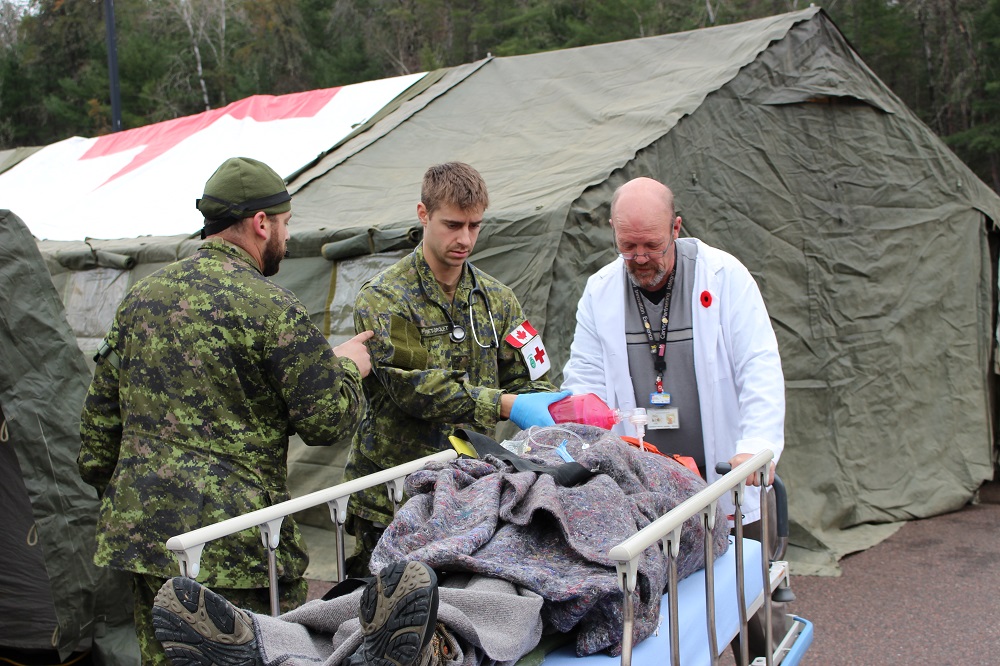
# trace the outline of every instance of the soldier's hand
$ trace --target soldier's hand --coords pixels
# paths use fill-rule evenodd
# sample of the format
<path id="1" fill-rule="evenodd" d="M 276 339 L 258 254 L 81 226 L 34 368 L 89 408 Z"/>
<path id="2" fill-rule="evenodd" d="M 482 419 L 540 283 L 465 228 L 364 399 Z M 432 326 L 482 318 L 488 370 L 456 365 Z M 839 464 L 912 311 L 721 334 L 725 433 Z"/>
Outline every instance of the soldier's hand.
<path id="1" fill-rule="evenodd" d="M 371 371 L 371 362 L 369 353 L 365 344 L 374 334 L 372 330 L 368 330 L 358 334 L 349 340 L 333 348 L 334 354 L 339 357 L 345 357 L 351 359 L 357 365 L 362 377 L 366 377 Z"/>
<path id="2" fill-rule="evenodd" d="M 510 409 L 510 420 L 523 430 L 535 425 L 541 427 L 551 426 L 555 424 L 553 419 L 548 410 L 549 405 L 571 395 L 569 390 L 554 393 L 544 392 L 517 394 Z"/>

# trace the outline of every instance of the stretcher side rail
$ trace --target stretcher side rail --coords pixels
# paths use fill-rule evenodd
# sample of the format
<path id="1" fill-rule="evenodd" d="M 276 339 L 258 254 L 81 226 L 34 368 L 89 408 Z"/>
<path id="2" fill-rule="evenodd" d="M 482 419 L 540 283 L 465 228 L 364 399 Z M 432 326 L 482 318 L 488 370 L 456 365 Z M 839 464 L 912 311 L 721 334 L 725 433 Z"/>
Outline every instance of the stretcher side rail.
<path id="1" fill-rule="evenodd" d="M 348 499 L 353 493 L 383 484 L 388 487 L 389 496 L 395 508 L 402 500 L 403 482 L 407 476 L 431 462 L 447 462 L 458 457 L 456 450 L 446 450 L 385 470 L 295 498 L 169 538 L 165 547 L 175 555 L 182 576 L 196 578 L 200 570 L 200 558 L 204 544 L 258 526 L 267 555 L 269 580 L 271 614 L 276 617 L 279 613 L 276 551 L 279 544 L 280 527 L 285 516 L 326 503 L 330 507 L 331 519 L 335 524 L 338 564 L 338 579 L 343 580 L 345 576 L 345 547 L 344 526 Z"/>
<path id="2" fill-rule="evenodd" d="M 181 575 L 196 578 L 199 572 L 201 551 L 206 543 L 255 527 L 259 527 L 268 560 L 271 612 L 275 617 L 279 614 L 276 554 L 282 520 L 285 516 L 325 503 L 329 506 L 331 517 L 336 526 L 336 543 L 339 581 L 345 578 L 345 548 L 344 525 L 348 498 L 363 489 L 385 484 L 395 508 L 402 500 L 403 482 L 407 476 L 431 462 L 448 462 L 458 457 L 455 450 L 447 450 L 386 470 L 318 491 L 170 538 L 165 545 L 176 556 Z M 646 547 L 662 541 L 670 558 L 669 604 L 671 604 L 671 644 L 677 634 L 676 591 L 677 587 L 675 558 L 679 548 L 680 528 L 687 519 L 700 511 L 708 534 L 714 525 L 716 501 L 728 492 L 732 492 L 738 513 L 746 478 L 756 472 L 762 482 L 772 455 L 766 451 L 759 454 L 611 550 L 610 557 L 617 562 L 619 586 L 635 591 L 636 560 Z M 762 604 L 769 604 L 770 595 L 764 594 L 747 608 L 743 598 L 742 557 L 742 525 L 737 522 L 736 567 L 740 582 L 738 586 L 742 638 L 746 633 L 746 614 L 755 612 Z M 787 582 L 787 562 L 772 563 L 769 586 L 767 558 L 762 558 L 766 590 L 773 590 L 782 582 Z M 710 610 L 714 601 L 712 579 L 713 555 L 710 539 L 706 544 L 706 595 Z M 622 664 L 626 666 L 630 664 L 632 630 L 627 629 L 623 638 Z M 718 653 L 714 638 L 714 611 L 709 610 L 712 664 L 716 664 Z M 632 625 L 631 595 L 625 594 L 625 619 Z M 763 534 L 767 535 L 766 512 L 762 512 Z M 671 664 L 679 664 L 679 658 L 672 658 Z M 768 666 L 773 665 L 768 654 Z"/>
<path id="3" fill-rule="evenodd" d="M 700 515 L 704 529 L 706 614 L 708 629 L 708 647 L 712 665 L 717 664 L 719 655 L 715 627 L 714 552 L 712 546 L 712 535 L 719 498 L 731 493 L 737 516 L 740 515 L 747 478 L 755 475 L 762 488 L 768 477 L 773 451 L 765 449 L 738 466 L 707 487 L 613 548 L 608 555 L 616 564 L 619 586 L 623 592 L 623 628 L 621 666 L 631 666 L 633 645 L 634 611 L 632 596 L 636 588 L 638 558 L 650 546 L 660 544 L 668 562 L 668 603 L 672 666 L 680 666 L 677 563 L 682 527 L 690 517 Z M 770 592 L 773 588 L 770 563 L 765 554 L 769 553 L 767 511 L 761 511 L 763 597 L 766 643 L 769 647 L 766 657 L 766 666 L 773 666 Z M 735 532 L 737 595 L 739 609 L 741 657 L 745 666 L 748 658 L 747 627 L 748 608 L 744 596 L 743 546 L 742 521 L 735 520 Z M 781 575 L 787 577 L 787 566 Z"/>

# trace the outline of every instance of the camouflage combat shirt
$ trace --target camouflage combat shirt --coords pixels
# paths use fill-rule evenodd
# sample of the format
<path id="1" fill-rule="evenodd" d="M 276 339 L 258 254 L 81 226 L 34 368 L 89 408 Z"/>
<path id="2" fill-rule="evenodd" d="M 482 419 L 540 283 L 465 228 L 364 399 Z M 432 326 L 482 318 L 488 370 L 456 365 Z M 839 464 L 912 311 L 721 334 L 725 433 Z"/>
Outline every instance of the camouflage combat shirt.
<path id="1" fill-rule="evenodd" d="M 374 371 L 363 382 L 369 406 L 354 441 L 344 475 L 347 481 L 450 448 L 447 438 L 459 426 L 490 435 L 498 422 L 501 394 L 552 391 L 556 388 L 544 379 L 532 381 L 521 353 L 503 339 L 526 319 L 512 289 L 474 267 L 482 295 L 477 292 L 470 322 L 469 301 L 473 281 L 466 268 L 450 303 L 425 260 L 421 245 L 416 250 L 363 285 L 355 302 L 355 330 L 374 330 L 369 346 Z M 347 513 L 381 524 L 390 523 L 393 507 L 383 486 L 352 495 Z M 446 308 L 455 324 L 465 328 L 466 339 L 457 343 L 450 340 L 451 326 L 442 308 Z M 489 302 L 499 344 L 483 348 L 474 340 L 473 327 L 481 343 L 494 342 L 493 328 L 482 296 Z"/>
<path id="2" fill-rule="evenodd" d="M 360 373 L 352 360 L 338 358 L 295 295 L 264 277 L 249 254 L 225 242 L 209 240 L 192 256 L 167 266 L 137 283 L 123 300 L 106 340 L 120 359 L 120 370 L 108 358 L 99 362 L 82 412 L 80 475 L 102 494 L 95 563 L 113 568 L 162 577 L 178 575 L 178 563 L 163 543 L 172 536 L 289 499 L 286 458 L 289 434 L 297 432 L 308 445 L 328 445 L 352 436 L 363 410 Z M 266 554 L 257 528 L 206 544 L 202 554 L 200 582 L 211 586 L 237 588 L 267 587 Z M 290 516 L 283 521 L 278 552 L 279 575 L 286 579 L 301 576 L 307 563 L 304 542 Z"/>

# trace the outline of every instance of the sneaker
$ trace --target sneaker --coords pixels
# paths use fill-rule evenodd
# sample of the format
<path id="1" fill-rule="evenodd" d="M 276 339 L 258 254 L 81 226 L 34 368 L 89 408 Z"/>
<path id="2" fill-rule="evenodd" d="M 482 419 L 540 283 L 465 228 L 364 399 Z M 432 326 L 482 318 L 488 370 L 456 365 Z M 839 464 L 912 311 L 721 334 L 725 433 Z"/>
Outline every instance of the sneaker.
<path id="1" fill-rule="evenodd" d="M 258 663 L 256 640 L 251 619 L 246 612 L 237 608 L 224 598 L 190 578 L 176 577 L 167 581 L 156 595 L 152 611 L 154 632 L 174 666 L 253 666 Z"/>
<path id="2" fill-rule="evenodd" d="M 395 563 L 384 568 L 379 575 L 366 585 L 359 602 L 359 617 L 364 638 L 361 646 L 347 662 L 352 666 L 422 666 L 430 661 L 431 651 L 428 647 L 435 628 L 438 604 L 437 578 L 432 569 L 422 562 L 410 561 Z"/>

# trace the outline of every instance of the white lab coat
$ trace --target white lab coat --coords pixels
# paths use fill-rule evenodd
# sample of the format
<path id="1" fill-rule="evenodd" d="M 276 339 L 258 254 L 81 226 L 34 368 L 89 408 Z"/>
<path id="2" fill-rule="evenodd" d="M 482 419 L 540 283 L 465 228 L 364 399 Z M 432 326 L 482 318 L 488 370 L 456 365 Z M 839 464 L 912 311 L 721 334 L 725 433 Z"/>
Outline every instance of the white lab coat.
<path id="1" fill-rule="evenodd" d="M 726 461 L 738 453 L 756 453 L 769 446 L 774 452 L 776 462 L 784 446 L 784 383 L 775 335 L 758 287 L 746 268 L 733 256 L 695 239 L 678 239 L 677 243 L 697 243 L 694 286 L 691 298 L 695 369 L 701 413 L 708 482 L 719 478 L 714 469 L 717 462 Z M 563 369 L 563 389 L 577 394 L 592 392 L 623 412 L 635 408 L 636 400 L 629 369 L 625 337 L 625 291 L 623 261 L 620 257 L 590 277 L 578 305 L 577 323 L 569 360 Z M 760 519 L 759 489 L 748 486 L 743 505 L 744 523 Z M 616 425 L 616 432 L 635 436 L 634 426 L 628 422 Z M 728 516 L 735 510 L 727 498 L 722 505 Z"/>

